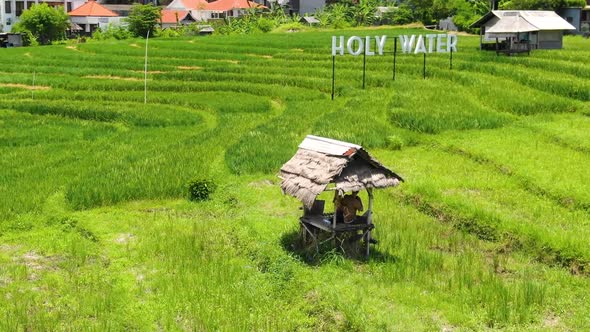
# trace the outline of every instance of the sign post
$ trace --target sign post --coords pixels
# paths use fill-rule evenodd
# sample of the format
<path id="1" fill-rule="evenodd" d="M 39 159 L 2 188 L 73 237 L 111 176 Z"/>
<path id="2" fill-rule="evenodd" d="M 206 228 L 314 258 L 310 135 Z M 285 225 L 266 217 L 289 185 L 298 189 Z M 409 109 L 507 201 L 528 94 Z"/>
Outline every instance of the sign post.
<path id="1" fill-rule="evenodd" d="M 332 86 L 331 99 L 334 100 L 335 88 L 335 56 L 333 56 L 332 59 Z"/>
<path id="2" fill-rule="evenodd" d="M 426 53 L 423 53 L 423 79 L 426 79 Z"/>
<path id="3" fill-rule="evenodd" d="M 450 53 L 450 70 L 454 69 L 453 68 L 453 51 L 451 48 Z"/>
<path id="4" fill-rule="evenodd" d="M 366 79 L 366 54 L 367 56 L 366 50 L 363 55 L 363 75 L 362 88 L 365 89 Z"/>
<path id="5" fill-rule="evenodd" d="M 398 39 L 396 38 L 394 38 L 394 43 L 393 60 L 393 79 L 395 82 L 396 74 L 396 66 L 397 48 L 397 43 Z"/>

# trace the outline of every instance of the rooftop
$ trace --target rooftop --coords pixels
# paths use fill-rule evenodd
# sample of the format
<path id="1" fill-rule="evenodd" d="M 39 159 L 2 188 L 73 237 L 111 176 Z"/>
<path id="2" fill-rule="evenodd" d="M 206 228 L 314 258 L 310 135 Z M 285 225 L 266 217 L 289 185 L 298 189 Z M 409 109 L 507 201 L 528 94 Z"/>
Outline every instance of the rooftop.
<path id="1" fill-rule="evenodd" d="M 119 16 L 119 15 L 99 4 L 95 1 L 91 0 L 79 7 L 73 10 L 68 13 L 69 16 L 96 17 L 115 17 Z"/>
<path id="2" fill-rule="evenodd" d="M 309 209 L 318 195 L 325 190 L 329 183 L 333 183 L 336 190 L 344 192 L 353 191 L 358 191 L 369 188 L 383 188 L 398 185 L 403 179 L 370 156 L 360 145 L 312 135 L 308 135 L 299 146 L 298 151 L 289 161 L 282 166 L 279 176 L 282 180 L 281 185 L 283 192 L 299 199 Z"/>

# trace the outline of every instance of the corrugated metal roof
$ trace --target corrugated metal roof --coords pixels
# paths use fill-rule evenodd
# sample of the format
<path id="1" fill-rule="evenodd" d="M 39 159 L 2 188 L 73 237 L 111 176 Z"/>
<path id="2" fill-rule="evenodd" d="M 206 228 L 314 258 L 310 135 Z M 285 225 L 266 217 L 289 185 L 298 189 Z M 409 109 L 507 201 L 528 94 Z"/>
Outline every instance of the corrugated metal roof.
<path id="1" fill-rule="evenodd" d="M 524 32 L 539 31 L 540 29 L 535 26 L 531 24 L 525 19 L 519 15 L 515 15 L 513 16 L 505 16 L 500 19 L 496 24 L 486 30 L 486 33 L 496 33 L 494 34 L 503 33 L 515 33 Z"/>
<path id="2" fill-rule="evenodd" d="M 341 156 L 349 156 L 355 153 L 350 149 L 357 150 L 362 149 L 361 145 L 357 145 L 352 143 L 311 135 L 307 135 L 307 136 L 299 146 L 301 148 L 322 153 L 330 155 Z"/>
<path id="3" fill-rule="evenodd" d="M 305 16 L 301 19 L 304 20 L 306 23 L 311 24 L 317 24 L 321 22 L 316 18 L 313 16 Z"/>
<path id="4" fill-rule="evenodd" d="M 495 33 L 511 33 L 546 30 L 575 30 L 575 27 L 569 23 L 553 11 L 536 11 L 514 10 L 496 10 L 488 13 L 470 26 L 475 27 L 480 27 L 486 24 L 494 16 L 499 18 L 499 21 L 492 27 L 486 30 L 486 32 Z M 535 27 L 537 30 L 532 30 L 531 26 Z M 522 20 L 526 21 L 527 24 L 523 23 Z M 497 28 L 495 27 L 501 25 Z"/>
<path id="5" fill-rule="evenodd" d="M 495 26 L 487 30 L 489 32 L 499 24 L 502 28 L 492 32 L 499 33 L 522 32 L 548 30 L 575 30 L 575 27 L 569 23 L 553 11 L 493 11 L 494 15 L 501 19 Z M 516 24 L 510 30 L 510 23 Z M 531 26 L 537 29 L 536 30 L 532 30 Z M 526 22 L 526 24 L 522 22 L 523 18 Z"/>

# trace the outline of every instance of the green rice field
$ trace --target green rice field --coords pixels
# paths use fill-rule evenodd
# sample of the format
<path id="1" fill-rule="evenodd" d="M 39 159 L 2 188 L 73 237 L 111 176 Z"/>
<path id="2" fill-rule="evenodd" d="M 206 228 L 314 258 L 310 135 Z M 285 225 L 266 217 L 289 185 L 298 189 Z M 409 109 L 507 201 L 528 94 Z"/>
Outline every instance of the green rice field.
<path id="1" fill-rule="evenodd" d="M 540 51 L 510 57 L 479 51 L 479 36 L 461 35 L 451 71 L 448 54 L 429 54 L 425 80 L 422 56 L 398 54 L 396 78 L 392 80 L 393 54 L 367 58 L 366 89 L 362 89 L 363 56 L 336 57 L 335 100 L 331 100 L 331 35 L 362 36 L 429 33 L 423 30 L 389 28 L 149 40 L 146 104 L 144 100 L 144 40 L 107 41 L 42 47 L 1 49 L 0 104 L 0 331 L 461 331 L 496 329 L 515 331 L 590 331 L 590 40 L 566 36 L 563 50 Z M 379 240 L 368 261 L 353 259 L 329 248 L 312 257 L 296 250 L 300 202 L 281 193 L 277 173 L 308 133 L 358 143 L 406 180 L 401 186 L 375 192 L 374 236 Z M 186 182 L 198 178 L 210 178 L 218 185 L 210 200 L 195 203 L 186 199 Z"/>

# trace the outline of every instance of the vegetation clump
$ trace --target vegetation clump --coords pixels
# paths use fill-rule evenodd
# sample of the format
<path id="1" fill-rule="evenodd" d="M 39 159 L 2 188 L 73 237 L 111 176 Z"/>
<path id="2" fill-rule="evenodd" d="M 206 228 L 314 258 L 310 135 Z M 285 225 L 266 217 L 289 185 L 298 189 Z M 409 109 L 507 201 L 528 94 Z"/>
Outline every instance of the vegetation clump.
<path id="1" fill-rule="evenodd" d="M 135 4 L 132 8 L 128 18 L 127 19 L 128 27 L 129 31 L 133 34 L 133 36 L 146 38 L 147 34 L 153 35 L 155 30 L 156 26 L 161 18 L 161 8 L 153 6 L 152 4 L 144 5 L 139 4 Z"/>
<path id="2" fill-rule="evenodd" d="M 200 178 L 189 181 L 187 185 L 188 191 L 188 196 L 189 200 L 194 201 L 203 201 L 208 200 L 215 191 L 217 187 L 216 183 L 212 179 L 204 178 Z"/>
<path id="3" fill-rule="evenodd" d="M 43 45 L 50 44 L 54 41 L 63 39 L 64 35 L 64 32 L 69 25 L 69 16 L 60 8 L 54 8 L 49 6 L 45 3 L 35 4 L 29 9 L 24 11 L 20 17 L 19 22 L 15 24 L 14 31 L 17 32 L 23 32 L 27 37 L 25 41 L 31 42 L 30 35 L 34 36 L 36 41 Z"/>

